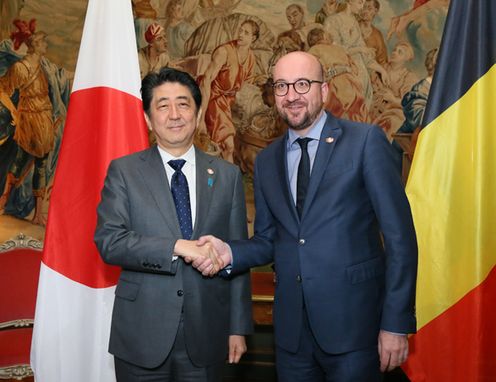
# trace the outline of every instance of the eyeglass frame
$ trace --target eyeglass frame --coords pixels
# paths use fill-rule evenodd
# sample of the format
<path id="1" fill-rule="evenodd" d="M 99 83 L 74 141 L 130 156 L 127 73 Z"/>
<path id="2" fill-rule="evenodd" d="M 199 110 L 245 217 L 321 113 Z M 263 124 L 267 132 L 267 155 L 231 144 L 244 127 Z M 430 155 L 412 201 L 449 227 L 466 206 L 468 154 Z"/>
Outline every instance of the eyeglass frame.
<path id="1" fill-rule="evenodd" d="M 274 95 L 281 97 L 283 97 L 287 95 L 289 91 L 290 85 L 292 86 L 294 91 L 298 94 L 303 95 L 309 93 L 312 84 L 315 83 L 323 84 L 324 82 L 325 81 L 316 80 L 312 80 L 304 78 L 300 78 L 293 82 L 292 83 L 283 81 L 277 81 L 272 84 L 272 87 L 274 91 Z M 301 92 L 296 89 L 295 84 L 301 81 L 308 82 L 309 86 L 307 91 L 305 92 Z M 286 91 L 284 94 L 277 94 L 275 88 L 278 84 L 284 84 L 287 86 Z"/>

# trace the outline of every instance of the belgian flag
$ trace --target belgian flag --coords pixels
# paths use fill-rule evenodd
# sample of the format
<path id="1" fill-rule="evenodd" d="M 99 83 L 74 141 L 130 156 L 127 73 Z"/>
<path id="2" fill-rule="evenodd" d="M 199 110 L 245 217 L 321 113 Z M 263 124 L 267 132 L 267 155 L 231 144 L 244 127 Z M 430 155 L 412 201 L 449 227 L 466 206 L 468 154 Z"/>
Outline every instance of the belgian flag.
<path id="1" fill-rule="evenodd" d="M 410 338 L 410 358 L 403 368 L 412 381 L 448 381 L 453 382 L 496 381 L 496 65 L 496 0 L 451 0 L 436 68 L 424 120 L 424 128 L 420 134 L 407 186 L 407 193 L 411 204 L 419 245 L 419 266 L 416 307 L 418 323 L 418 333 Z"/>

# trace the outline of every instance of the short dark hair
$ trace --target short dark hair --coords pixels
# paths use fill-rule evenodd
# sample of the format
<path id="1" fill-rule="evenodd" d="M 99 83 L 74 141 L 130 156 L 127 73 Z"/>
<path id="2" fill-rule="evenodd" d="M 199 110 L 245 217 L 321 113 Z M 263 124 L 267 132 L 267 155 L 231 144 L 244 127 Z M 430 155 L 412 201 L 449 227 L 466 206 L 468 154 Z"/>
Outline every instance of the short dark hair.
<path id="1" fill-rule="evenodd" d="M 297 32 L 293 30 L 289 30 L 279 34 L 277 38 L 277 44 L 284 47 L 287 51 L 295 51 L 299 50 L 303 51 L 305 47 L 305 43 Z M 290 44 L 286 43 L 290 41 Z"/>
<path id="2" fill-rule="evenodd" d="M 258 23 L 253 20 L 249 19 L 248 19 L 241 23 L 241 26 L 245 24 L 247 24 L 251 25 L 252 30 L 252 34 L 255 36 L 255 40 L 254 41 L 258 40 L 260 33 L 260 28 L 258 24 Z"/>
<path id="3" fill-rule="evenodd" d="M 325 33 L 323 29 L 319 28 L 314 28 L 308 32 L 307 39 L 307 40 L 309 47 L 311 47 L 317 44 L 324 39 L 325 35 L 324 33 Z"/>
<path id="4" fill-rule="evenodd" d="M 438 52 L 438 48 L 434 48 L 429 51 L 426 55 L 426 57 L 424 62 L 427 72 L 429 76 L 432 76 L 434 72 L 436 64 Z"/>
<path id="5" fill-rule="evenodd" d="M 380 2 L 377 0 L 368 0 L 372 2 L 373 2 L 374 6 L 377 11 L 379 11 L 381 6 Z"/>
<path id="6" fill-rule="evenodd" d="M 190 90 L 191 94 L 196 106 L 196 112 L 198 113 L 200 109 L 202 101 L 202 97 L 200 89 L 198 85 L 190 74 L 179 70 L 167 67 L 163 67 L 157 72 L 150 72 L 142 79 L 141 92 L 143 108 L 146 114 L 150 117 L 150 108 L 153 95 L 153 90 L 157 87 L 165 83 L 178 83 L 186 87 Z"/>

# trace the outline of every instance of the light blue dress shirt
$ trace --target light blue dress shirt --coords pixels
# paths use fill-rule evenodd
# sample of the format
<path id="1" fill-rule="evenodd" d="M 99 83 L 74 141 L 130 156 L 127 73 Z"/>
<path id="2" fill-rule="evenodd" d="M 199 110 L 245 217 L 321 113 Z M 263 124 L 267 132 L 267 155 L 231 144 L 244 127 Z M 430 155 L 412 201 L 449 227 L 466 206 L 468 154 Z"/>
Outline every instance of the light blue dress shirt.
<path id="1" fill-rule="evenodd" d="M 307 135 L 303 137 L 299 135 L 292 129 L 288 129 L 288 137 L 286 149 L 287 149 L 287 159 L 288 177 L 294 204 L 296 205 L 296 197 L 297 177 L 298 167 L 301 156 L 301 146 L 295 141 L 299 138 L 309 138 L 313 139 L 309 142 L 307 147 L 310 160 L 310 169 L 312 170 L 322 130 L 326 121 L 327 117 L 326 113 L 322 112 L 314 125 L 309 131 Z"/>

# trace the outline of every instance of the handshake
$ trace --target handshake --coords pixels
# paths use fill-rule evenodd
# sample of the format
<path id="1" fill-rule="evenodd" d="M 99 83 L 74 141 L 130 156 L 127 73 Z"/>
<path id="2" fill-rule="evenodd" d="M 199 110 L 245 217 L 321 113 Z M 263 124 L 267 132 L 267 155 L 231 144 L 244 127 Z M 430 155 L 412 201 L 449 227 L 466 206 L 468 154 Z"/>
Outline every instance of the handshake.
<path id="1" fill-rule="evenodd" d="M 195 268 L 205 276 L 213 276 L 232 262 L 232 256 L 230 248 L 224 241 L 210 235 L 200 237 L 197 241 L 178 239 L 174 248 L 174 255 L 182 257 L 187 263 L 191 263 L 194 268 Z"/>

